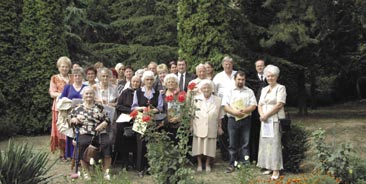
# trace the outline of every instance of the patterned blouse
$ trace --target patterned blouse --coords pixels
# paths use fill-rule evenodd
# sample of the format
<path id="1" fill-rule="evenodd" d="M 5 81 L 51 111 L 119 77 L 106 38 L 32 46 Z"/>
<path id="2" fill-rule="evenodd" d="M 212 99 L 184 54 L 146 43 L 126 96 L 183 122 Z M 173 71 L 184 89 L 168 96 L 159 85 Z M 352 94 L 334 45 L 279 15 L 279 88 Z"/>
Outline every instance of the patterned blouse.
<path id="1" fill-rule="evenodd" d="M 76 107 L 70 112 L 69 117 L 70 119 L 76 117 L 80 115 L 84 117 L 83 123 L 80 129 L 80 134 L 86 134 L 95 135 L 96 133 L 95 128 L 99 125 L 105 121 L 110 125 L 110 121 L 104 110 L 102 105 L 96 104 L 92 107 L 91 108 L 87 108 L 83 105 L 85 104 L 80 104 L 80 105 Z M 104 130 L 100 132 L 100 134 L 107 133 L 107 132 L 108 131 Z"/>

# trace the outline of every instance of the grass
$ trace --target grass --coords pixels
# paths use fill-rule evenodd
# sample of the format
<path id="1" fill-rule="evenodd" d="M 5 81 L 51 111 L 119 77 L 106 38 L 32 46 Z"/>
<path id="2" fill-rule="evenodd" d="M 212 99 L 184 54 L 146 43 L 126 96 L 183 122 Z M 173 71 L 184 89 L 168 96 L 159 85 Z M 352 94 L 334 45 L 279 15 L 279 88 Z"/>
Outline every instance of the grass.
<path id="1" fill-rule="evenodd" d="M 325 129 L 327 136 L 326 142 L 330 145 L 337 146 L 343 143 L 352 143 L 355 153 L 362 159 L 366 159 L 366 137 L 362 135 L 366 129 L 366 104 L 364 103 L 351 102 L 345 104 L 329 107 L 325 107 L 314 110 L 310 110 L 308 116 L 302 116 L 296 115 L 296 109 L 289 109 L 293 123 L 300 125 L 304 127 L 311 132 L 319 128 Z M 218 152 L 218 157 L 212 169 L 213 169 L 211 173 L 199 173 L 194 175 L 197 181 L 201 181 L 205 183 L 215 184 L 228 183 L 238 183 L 238 172 L 227 174 L 224 173 L 227 163 L 221 160 Z M 122 171 L 120 168 L 116 167 L 110 170 L 114 181 L 113 183 L 127 183 L 126 177 L 132 183 L 141 183 L 146 184 L 153 183 L 153 179 L 150 175 L 140 179 L 135 171 Z M 58 176 L 53 183 L 84 183 L 80 179 L 76 182 L 71 181 L 69 176 L 73 171 L 70 170 L 70 163 L 59 162 L 50 170 L 52 170 L 50 174 Z M 18 143 L 24 142 L 34 146 L 35 151 L 49 152 L 49 136 L 38 136 L 36 137 L 17 137 L 13 140 Z M 314 165 L 311 157 L 313 152 L 311 150 L 307 153 L 307 157 L 302 166 L 305 172 L 297 175 L 285 173 L 285 177 L 292 177 L 296 176 L 309 175 Z M 260 170 L 254 167 L 252 175 L 261 178 L 267 178 L 267 176 L 260 175 Z M 50 154 L 50 163 L 58 158 L 58 154 Z M 7 141 L 2 141 L 0 144 L 0 149 L 4 149 L 7 145 Z M 189 166 L 194 170 L 196 166 Z M 97 184 L 103 182 L 98 180 Z"/>

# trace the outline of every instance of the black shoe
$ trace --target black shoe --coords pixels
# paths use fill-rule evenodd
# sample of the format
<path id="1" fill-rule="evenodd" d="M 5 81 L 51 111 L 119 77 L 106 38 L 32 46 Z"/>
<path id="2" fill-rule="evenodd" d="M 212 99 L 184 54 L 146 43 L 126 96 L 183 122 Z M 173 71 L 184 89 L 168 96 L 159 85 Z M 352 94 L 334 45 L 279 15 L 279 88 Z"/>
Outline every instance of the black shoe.
<path id="1" fill-rule="evenodd" d="M 225 172 L 226 173 L 231 173 L 235 171 L 235 167 L 234 166 L 231 166 L 227 167 L 227 168 Z"/>

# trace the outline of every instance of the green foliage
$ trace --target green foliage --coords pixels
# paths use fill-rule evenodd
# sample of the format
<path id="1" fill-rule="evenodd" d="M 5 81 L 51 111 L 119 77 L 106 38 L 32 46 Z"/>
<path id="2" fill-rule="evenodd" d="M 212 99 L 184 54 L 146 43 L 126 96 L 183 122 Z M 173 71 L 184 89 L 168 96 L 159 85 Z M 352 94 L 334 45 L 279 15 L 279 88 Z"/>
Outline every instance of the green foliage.
<path id="1" fill-rule="evenodd" d="M 233 40 L 229 33 L 229 28 L 228 13 L 230 9 L 227 5 L 230 1 L 222 0 L 199 0 L 197 1 L 181 0 L 178 3 L 178 27 L 179 57 L 185 59 L 189 64 L 189 66 L 193 66 L 211 59 L 215 66 L 220 65 L 221 61 L 224 55 L 231 54 L 233 48 L 231 44 L 232 40 Z"/>
<path id="2" fill-rule="evenodd" d="M 33 147 L 30 147 L 25 144 L 19 145 L 14 144 L 10 139 L 8 145 L 5 150 L 0 152 L 0 183 L 18 183 L 27 184 L 42 183 L 46 183 L 52 179 L 52 176 L 46 176 L 47 172 L 50 170 L 54 163 L 48 166 L 48 153 L 33 152 Z"/>
<path id="3" fill-rule="evenodd" d="M 156 123 L 153 125 L 148 126 L 147 131 L 144 133 L 148 141 L 147 146 L 147 156 L 150 167 L 149 169 L 156 182 L 164 184 L 167 183 L 179 183 L 183 184 L 190 183 L 195 183 L 192 169 L 185 167 L 188 161 L 186 156 L 190 149 L 190 147 L 188 144 L 190 132 L 190 124 L 191 120 L 194 115 L 195 109 L 193 105 L 193 97 L 192 93 L 187 93 L 189 94 L 186 100 L 182 105 L 179 113 L 183 114 L 180 123 L 180 125 L 177 131 L 176 139 L 178 140 L 178 144 L 175 144 L 170 138 L 167 132 L 163 131 L 158 131 Z"/>
<path id="4" fill-rule="evenodd" d="M 50 123 L 50 109 L 52 101 L 49 97 L 48 93 L 49 85 L 49 80 L 52 74 L 56 73 L 55 67 L 55 63 L 59 57 L 66 54 L 66 44 L 64 40 L 64 34 L 65 28 L 63 23 L 64 13 L 63 4 L 58 1 L 54 2 L 48 1 L 37 0 L 35 1 L 25 1 L 23 7 L 22 15 L 23 19 L 20 26 L 20 32 L 22 48 L 22 59 L 18 62 L 21 69 L 19 80 L 22 84 L 22 89 L 26 89 L 21 92 L 22 100 L 20 104 L 18 104 L 21 108 L 21 112 L 17 112 L 16 115 L 21 114 L 19 122 L 26 122 L 22 127 L 23 133 L 34 134 L 46 132 Z"/>
<path id="5" fill-rule="evenodd" d="M 20 68 L 17 62 L 20 60 L 19 47 L 19 25 L 21 21 L 21 11 L 22 1 L 0 1 L 0 14 L 1 12 L 0 21 L 0 72 L 0 106 L 2 107 L 0 110 L 0 140 L 5 137 L 11 136 L 17 133 L 20 127 L 19 126 L 17 115 L 19 108 L 17 104 L 20 104 L 21 100 L 21 96 L 20 92 L 23 91 L 21 87 L 21 82 L 18 80 Z"/>
<path id="6" fill-rule="evenodd" d="M 300 167 L 302 163 L 305 158 L 305 154 L 308 150 L 309 146 L 308 141 L 309 135 L 307 131 L 302 127 L 296 125 L 292 125 L 291 131 L 287 132 L 282 135 L 283 145 L 283 150 L 284 169 L 289 172 L 292 172 L 297 173 L 301 172 Z"/>
<path id="7" fill-rule="evenodd" d="M 239 165 L 238 168 L 237 177 L 240 184 L 254 183 L 253 182 L 255 178 L 255 177 L 254 173 L 257 168 L 253 165 L 248 165 L 242 166 L 244 165 Z"/>
<path id="8" fill-rule="evenodd" d="M 366 163 L 364 161 L 360 161 L 357 157 L 352 155 L 352 148 L 350 144 L 342 144 L 338 147 L 333 150 L 325 143 L 325 130 L 319 129 L 312 133 L 312 145 L 315 151 L 316 166 L 314 170 L 315 172 L 319 172 L 323 174 L 331 174 L 331 175 L 341 179 L 343 183 L 355 183 L 356 181 L 360 181 L 365 180 L 364 174 L 360 174 L 365 171 L 365 167 Z"/>

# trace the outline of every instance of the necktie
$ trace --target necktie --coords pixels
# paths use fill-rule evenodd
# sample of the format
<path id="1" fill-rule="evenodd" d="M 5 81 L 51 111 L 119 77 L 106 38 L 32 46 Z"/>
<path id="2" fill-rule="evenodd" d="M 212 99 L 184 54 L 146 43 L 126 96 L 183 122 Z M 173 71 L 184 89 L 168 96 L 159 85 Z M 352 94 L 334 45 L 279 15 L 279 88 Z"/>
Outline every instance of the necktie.
<path id="1" fill-rule="evenodd" d="M 263 75 L 261 75 L 260 80 L 263 81 Z"/>
<path id="2" fill-rule="evenodd" d="M 184 76 L 182 73 L 180 76 L 179 86 L 180 90 L 184 90 L 183 86 L 184 88 L 184 86 L 183 82 L 184 84 Z"/>

